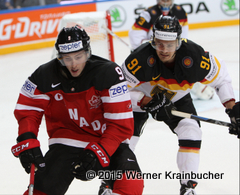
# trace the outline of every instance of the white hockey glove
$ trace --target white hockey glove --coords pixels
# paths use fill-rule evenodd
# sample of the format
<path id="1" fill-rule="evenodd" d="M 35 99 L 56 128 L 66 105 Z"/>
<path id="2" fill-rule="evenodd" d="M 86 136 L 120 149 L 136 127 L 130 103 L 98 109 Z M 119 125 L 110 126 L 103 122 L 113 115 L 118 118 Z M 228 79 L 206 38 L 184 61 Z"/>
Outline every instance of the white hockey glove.
<path id="1" fill-rule="evenodd" d="M 210 86 L 205 85 L 199 82 L 198 82 L 196 83 L 195 83 L 191 91 L 191 93 L 197 97 L 198 99 L 205 100 L 209 100 L 213 98 L 215 92 L 214 88 L 213 88 Z"/>

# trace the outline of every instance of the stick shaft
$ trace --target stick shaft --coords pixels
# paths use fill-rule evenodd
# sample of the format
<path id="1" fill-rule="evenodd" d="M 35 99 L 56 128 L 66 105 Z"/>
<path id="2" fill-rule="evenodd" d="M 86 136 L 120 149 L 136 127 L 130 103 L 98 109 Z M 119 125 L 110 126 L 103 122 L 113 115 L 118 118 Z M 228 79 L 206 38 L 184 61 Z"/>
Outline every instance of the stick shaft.
<path id="1" fill-rule="evenodd" d="M 124 44 L 132 51 L 132 49 L 128 43 L 127 43 L 122 39 L 118 36 L 112 31 L 108 28 L 104 26 L 102 26 L 109 34 L 116 38 Z"/>
<path id="2" fill-rule="evenodd" d="M 185 118 L 188 118 L 202 121 L 215 124 L 223 126 L 231 127 L 233 125 L 230 123 L 214 119 L 207 118 L 191 114 L 187 113 L 174 110 L 172 110 L 172 113 L 173 115 Z"/>
<path id="3" fill-rule="evenodd" d="M 34 183 L 35 168 L 35 165 L 33 164 L 31 164 L 30 177 L 29 191 L 29 195 L 33 195 Z"/>

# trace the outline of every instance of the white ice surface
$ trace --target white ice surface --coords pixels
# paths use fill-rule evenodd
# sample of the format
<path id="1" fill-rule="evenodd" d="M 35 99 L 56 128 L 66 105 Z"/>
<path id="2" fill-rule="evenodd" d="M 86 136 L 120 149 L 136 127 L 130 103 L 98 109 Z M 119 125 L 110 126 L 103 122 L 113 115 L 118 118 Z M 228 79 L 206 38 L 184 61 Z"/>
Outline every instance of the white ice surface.
<path id="1" fill-rule="evenodd" d="M 0 144 L 0 194 L 5 195 L 22 194 L 27 188 L 29 181 L 29 175 L 25 173 L 20 164 L 19 160 L 12 155 L 10 150 L 16 141 L 18 125 L 13 115 L 13 113 L 20 89 L 26 78 L 40 65 L 51 59 L 52 48 L 41 49 L 4 55 L 0 56 L 0 76 L 1 80 L 0 109 L 0 125 L 1 129 Z M 202 122 L 203 138 L 201 153 L 199 173 L 216 173 L 223 174 L 223 179 L 206 179 L 200 180 L 196 189 L 198 194 L 211 195 L 235 195 L 239 194 L 239 140 L 234 135 L 229 135 L 226 127 L 216 125 Z M 180 185 L 178 179 L 168 179 L 164 178 L 165 172 L 169 172 L 178 173 L 176 158 L 178 147 L 177 137 L 171 132 L 165 124 L 149 119 L 148 123 L 135 151 L 143 173 L 162 173 L 161 179 L 145 179 L 144 195 L 157 195 L 178 194 Z M 231 26 L 227 27 L 211 28 L 189 31 L 189 38 L 202 46 L 218 57 L 224 59 L 227 65 L 229 73 L 232 77 L 234 90 L 236 95 L 236 99 L 239 100 L 239 26 Z M 208 101 L 194 100 L 195 104 L 200 116 L 207 117 L 229 122 L 229 118 L 225 113 L 223 107 L 215 94 L 213 99 Z M 69 195 L 86 194 L 97 194 L 100 182 L 97 178 L 92 181 L 86 182 L 74 180 L 67 193 Z M 120 65 L 130 52 L 128 48 L 118 40 L 114 39 L 115 54 L 116 62 Z M 45 124 L 43 123 L 40 128 L 39 138 L 43 153 L 47 152 L 48 144 L 48 140 L 45 129 Z M 127 36 L 124 40 L 129 43 Z"/>

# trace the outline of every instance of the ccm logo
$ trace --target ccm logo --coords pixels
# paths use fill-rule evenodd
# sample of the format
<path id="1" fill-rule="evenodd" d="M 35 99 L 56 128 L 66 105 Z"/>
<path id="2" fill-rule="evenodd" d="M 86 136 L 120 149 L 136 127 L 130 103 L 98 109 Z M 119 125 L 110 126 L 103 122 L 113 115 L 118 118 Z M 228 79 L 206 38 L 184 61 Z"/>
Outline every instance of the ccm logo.
<path id="1" fill-rule="evenodd" d="M 104 164 L 108 164 L 109 163 L 104 153 L 94 144 L 90 146 L 92 147 L 92 148 L 95 152 L 102 160 L 102 161 Z"/>
<path id="2" fill-rule="evenodd" d="M 120 95 L 122 95 L 128 92 L 128 89 L 126 84 L 124 85 L 115 87 L 110 89 L 110 97 L 112 98 L 116 97 Z"/>
<path id="3" fill-rule="evenodd" d="M 23 144 L 17 147 L 12 149 L 12 153 L 15 154 L 16 152 L 20 152 L 21 150 L 25 150 L 24 149 L 29 147 L 29 142 L 25 143 L 27 144 Z"/>

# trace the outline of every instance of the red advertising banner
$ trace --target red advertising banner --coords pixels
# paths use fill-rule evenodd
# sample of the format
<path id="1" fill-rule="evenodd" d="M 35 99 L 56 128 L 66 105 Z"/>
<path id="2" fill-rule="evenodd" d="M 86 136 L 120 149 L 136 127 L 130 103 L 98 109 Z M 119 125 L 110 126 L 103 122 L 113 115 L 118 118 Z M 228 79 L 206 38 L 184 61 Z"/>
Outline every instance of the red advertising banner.
<path id="1" fill-rule="evenodd" d="M 56 37 L 58 33 L 58 26 L 61 19 L 65 14 L 80 12 L 96 11 L 96 6 L 95 2 L 90 4 L 79 4 L 60 6 L 52 7 L 54 6 L 48 7 L 42 7 L 39 9 L 31 9 L 23 11 L 12 12 L 0 14 L 0 47 L 14 44 L 37 41 Z"/>

